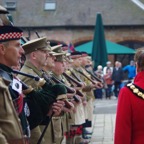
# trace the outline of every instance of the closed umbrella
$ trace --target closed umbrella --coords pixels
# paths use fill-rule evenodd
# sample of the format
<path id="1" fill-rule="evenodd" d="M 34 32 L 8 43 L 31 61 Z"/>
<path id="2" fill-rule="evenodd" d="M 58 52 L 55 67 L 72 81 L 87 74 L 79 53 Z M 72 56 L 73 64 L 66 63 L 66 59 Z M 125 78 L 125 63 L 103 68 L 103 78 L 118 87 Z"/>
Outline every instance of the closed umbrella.
<path id="1" fill-rule="evenodd" d="M 93 62 L 94 62 L 94 69 L 95 71 L 98 65 L 102 65 L 103 67 L 107 64 L 106 63 L 108 60 L 108 58 L 106 44 L 105 40 L 104 29 L 102 19 L 102 17 L 100 13 L 98 13 L 96 17 L 96 23 L 94 33 L 93 41 L 92 50 L 92 54 L 91 54 Z"/>

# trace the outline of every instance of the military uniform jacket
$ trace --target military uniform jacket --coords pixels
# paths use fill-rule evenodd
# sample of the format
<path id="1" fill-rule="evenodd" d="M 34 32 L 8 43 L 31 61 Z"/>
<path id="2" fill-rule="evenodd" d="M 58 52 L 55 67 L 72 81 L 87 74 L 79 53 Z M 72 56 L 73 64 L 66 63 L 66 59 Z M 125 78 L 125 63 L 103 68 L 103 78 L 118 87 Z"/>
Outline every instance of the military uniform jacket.
<path id="1" fill-rule="evenodd" d="M 143 99 L 139 97 L 127 87 L 125 87 L 120 90 L 120 93 L 118 97 L 118 103 L 116 116 L 115 135 L 114 144 L 144 144 L 144 104 L 144 99 Z M 144 71 L 138 73 L 134 80 L 134 84 L 144 90 Z"/>
<path id="2" fill-rule="evenodd" d="M 18 75 L 19 78 L 28 85 L 32 86 L 36 91 L 37 89 L 36 97 L 34 94 L 33 97 L 35 96 L 34 103 L 35 101 L 35 105 L 34 106 L 32 105 L 31 107 L 32 113 L 36 114 L 28 120 L 32 122 L 30 123 L 34 125 L 34 121 L 39 118 L 39 125 L 46 116 L 49 110 L 50 106 L 54 101 L 55 103 L 56 98 L 56 94 L 53 91 L 51 86 L 46 84 L 46 86 L 43 86 L 43 88 L 37 85 L 39 84 L 34 80 L 28 77 L 20 75 Z M 41 76 L 42 73 L 34 66 L 29 62 L 26 61 L 26 62 L 22 68 L 21 71 L 25 73 L 30 74 L 37 76 Z M 36 104 L 36 108 L 35 106 Z M 27 96 L 26 97 L 27 99 Z"/>
<path id="3" fill-rule="evenodd" d="M 49 120 L 47 116 L 46 116 L 48 112 L 51 107 L 50 107 L 54 101 L 55 102 L 57 94 L 55 93 L 53 93 L 52 87 L 46 83 L 46 87 L 45 85 L 42 87 L 38 85 L 38 82 L 28 77 L 20 75 L 18 75 L 21 80 L 23 81 L 28 85 L 32 86 L 34 89 L 34 90 L 38 91 L 38 95 L 34 101 L 37 106 L 36 107 L 32 105 L 31 107 L 32 111 L 32 112 L 34 116 L 29 119 L 30 125 L 31 127 L 31 124 L 34 129 L 32 129 L 31 134 L 30 143 L 34 144 L 37 143 L 39 138 L 41 134 L 41 131 L 38 125 L 39 125 L 46 120 L 45 123 L 49 122 Z M 21 72 L 28 73 L 26 74 L 30 74 L 41 77 L 42 76 L 42 72 L 38 69 L 31 63 L 27 61 L 26 61 L 23 67 L 22 66 Z M 40 121 L 35 121 L 38 119 Z M 36 126 L 37 124 L 37 127 L 33 127 Z M 34 96 L 35 95 L 31 96 L 34 97 Z M 42 142 L 43 144 L 43 141 Z"/>
<path id="4" fill-rule="evenodd" d="M 22 140 L 27 131 L 26 130 L 28 125 L 27 124 L 25 115 L 23 111 L 22 112 L 22 113 L 18 115 L 17 111 L 16 113 L 16 109 L 14 106 L 13 101 L 14 97 L 17 97 L 16 93 L 11 89 L 11 91 L 9 89 L 11 81 L 12 83 L 13 78 L 11 74 L 12 69 L 4 65 L 0 64 L 0 69 L 5 71 L 6 74 L 8 74 L 8 80 L 7 80 L 2 77 L 0 77 L 0 144 L 5 144 L 8 142 L 6 141 L 11 142 L 15 140 L 20 140 L 20 138 L 23 142 L 24 144 L 24 141 Z M 13 91 L 13 94 L 12 92 Z"/>
<path id="5" fill-rule="evenodd" d="M 92 121 L 93 117 L 93 103 L 94 95 L 92 90 L 94 90 L 90 87 L 92 86 L 92 82 L 82 75 L 81 74 L 81 79 L 86 83 L 86 87 L 84 89 L 86 96 L 87 103 L 85 107 L 84 106 L 85 114 L 85 118 L 91 121 Z M 84 69 L 86 68 L 80 67 L 81 70 L 87 77 L 91 78 L 91 75 Z"/>
<path id="6" fill-rule="evenodd" d="M 76 112 L 74 114 L 74 124 L 76 125 L 80 125 L 85 123 L 85 117 L 84 108 L 82 102 L 80 103 L 79 104 L 75 106 Z M 71 69 L 71 70 L 74 74 L 75 72 L 75 74 L 78 78 L 79 79 L 80 79 L 80 75 L 79 74 L 76 70 L 76 68 Z M 74 75 L 70 75 L 74 78 L 75 78 Z M 85 99 L 85 96 L 84 97 Z"/>

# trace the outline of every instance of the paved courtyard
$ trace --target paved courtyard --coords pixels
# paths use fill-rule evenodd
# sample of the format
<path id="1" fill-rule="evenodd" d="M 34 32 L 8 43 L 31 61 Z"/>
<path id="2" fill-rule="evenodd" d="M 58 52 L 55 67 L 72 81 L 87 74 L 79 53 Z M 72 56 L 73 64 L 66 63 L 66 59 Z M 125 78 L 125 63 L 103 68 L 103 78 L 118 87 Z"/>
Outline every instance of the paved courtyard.
<path id="1" fill-rule="evenodd" d="M 91 139 L 91 143 L 89 144 L 114 144 L 114 137 L 115 121 L 117 101 L 117 98 L 116 100 L 114 96 L 111 100 L 107 99 L 108 100 L 104 99 L 100 100 L 95 100 L 94 105 L 94 110 L 93 127 L 92 129 L 93 133 Z"/>
<path id="2" fill-rule="evenodd" d="M 115 114 L 98 114 L 96 115 L 95 113 L 94 117 L 93 132 L 91 140 L 91 143 L 89 144 L 111 144 L 115 143 L 113 141 L 114 132 L 115 122 Z"/>

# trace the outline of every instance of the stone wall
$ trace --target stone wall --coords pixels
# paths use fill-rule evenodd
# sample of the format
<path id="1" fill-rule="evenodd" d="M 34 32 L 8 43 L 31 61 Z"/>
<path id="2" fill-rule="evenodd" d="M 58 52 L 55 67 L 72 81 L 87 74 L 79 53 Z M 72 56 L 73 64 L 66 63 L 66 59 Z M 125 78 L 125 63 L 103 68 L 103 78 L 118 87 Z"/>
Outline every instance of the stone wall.
<path id="1" fill-rule="evenodd" d="M 40 36 L 46 36 L 48 40 L 54 40 L 68 44 L 71 42 L 75 45 L 80 45 L 78 44 L 83 43 L 89 41 L 93 39 L 94 29 L 90 28 L 76 28 L 72 29 L 60 28 L 51 28 L 53 29 L 46 28 L 44 29 L 41 28 L 37 29 L 31 29 L 30 31 L 30 35 L 31 39 L 36 37 L 35 31 L 37 31 L 38 32 Z M 128 27 L 126 28 L 105 28 L 105 35 L 106 39 L 107 39 L 113 42 L 119 43 L 125 41 L 137 41 L 144 42 L 144 27 L 135 28 L 133 27 Z M 24 34 L 26 36 L 28 36 L 28 31 L 25 31 Z"/>
<path id="2" fill-rule="evenodd" d="M 68 45 L 71 42 L 76 46 L 81 44 L 92 40 L 93 38 L 94 32 L 94 28 L 88 28 L 90 27 L 86 28 L 50 28 L 52 29 L 48 28 L 30 29 L 28 34 L 28 30 L 25 30 L 24 35 L 27 36 L 30 34 L 30 39 L 37 38 L 35 31 L 37 31 L 38 32 L 40 36 L 46 36 L 48 40 L 53 40 L 58 42 L 59 43 L 63 43 Z M 105 28 L 105 35 L 106 39 L 111 41 L 113 42 L 120 43 L 128 41 L 134 41 L 143 43 L 143 47 L 144 45 L 144 27 L 124 27 L 126 28 L 120 27 L 113 27 L 109 28 Z M 108 58 L 111 62 L 112 60 L 113 65 L 116 60 L 120 60 L 123 64 L 124 65 L 128 64 L 132 56 L 127 55 L 122 56 L 116 55 L 108 55 Z"/>

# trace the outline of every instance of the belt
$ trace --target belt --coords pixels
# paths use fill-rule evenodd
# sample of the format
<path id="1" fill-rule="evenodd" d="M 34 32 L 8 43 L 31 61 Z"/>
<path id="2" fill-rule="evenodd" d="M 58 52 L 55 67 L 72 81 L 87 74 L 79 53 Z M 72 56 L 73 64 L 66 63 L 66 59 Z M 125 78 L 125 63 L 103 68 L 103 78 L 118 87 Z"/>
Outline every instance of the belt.
<path id="1" fill-rule="evenodd" d="M 29 144 L 29 138 L 25 137 L 24 138 L 18 139 L 10 139 L 6 140 L 8 141 L 8 144 Z"/>

